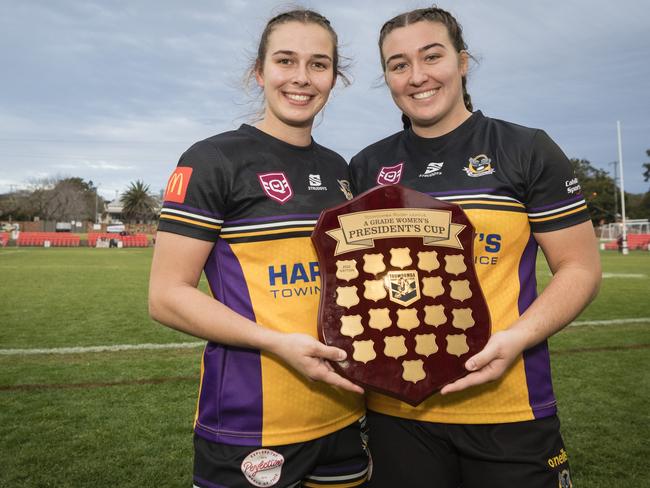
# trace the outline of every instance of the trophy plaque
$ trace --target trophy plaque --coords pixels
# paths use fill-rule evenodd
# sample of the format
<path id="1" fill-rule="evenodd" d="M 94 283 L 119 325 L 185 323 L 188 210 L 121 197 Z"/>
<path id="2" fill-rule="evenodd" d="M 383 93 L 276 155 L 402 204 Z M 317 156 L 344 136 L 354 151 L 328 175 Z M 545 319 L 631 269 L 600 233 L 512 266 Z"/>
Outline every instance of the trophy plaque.
<path id="1" fill-rule="evenodd" d="M 326 344 L 346 350 L 346 361 L 331 363 L 338 373 L 363 387 L 395 397 L 415 406 L 449 383 L 469 373 L 464 367 L 465 361 L 484 347 L 490 335 L 490 314 L 475 273 L 473 251 L 474 228 L 460 207 L 398 185 L 388 185 L 374 188 L 345 203 L 322 212 L 312 235 L 320 263 L 321 291 L 318 321 L 319 338 Z"/>

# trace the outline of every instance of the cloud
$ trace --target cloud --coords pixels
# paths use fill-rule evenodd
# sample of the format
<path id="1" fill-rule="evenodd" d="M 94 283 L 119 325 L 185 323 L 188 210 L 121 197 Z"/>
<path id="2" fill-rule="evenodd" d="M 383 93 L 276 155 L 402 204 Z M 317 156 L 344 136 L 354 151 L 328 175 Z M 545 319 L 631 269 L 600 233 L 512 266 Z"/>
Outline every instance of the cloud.
<path id="1" fill-rule="evenodd" d="M 0 20 L 4 39 L 0 51 L 5 68 L 0 103 L 0 168 L 4 174 L 0 192 L 9 191 L 9 185 L 24 184 L 34 174 L 51 175 L 64 168 L 78 176 L 98 182 L 110 193 L 122 190 L 137 177 L 161 189 L 181 153 L 195 141 L 235 127 L 255 110 L 240 81 L 267 19 L 279 10 L 277 1 L 227 0 L 216 5 L 208 0 L 185 3 L 173 1 L 111 2 L 62 0 L 55 2 L 12 2 Z M 477 0 L 460 0 L 447 6 L 461 20 L 469 47 L 480 62 L 470 72 L 469 86 L 475 105 L 487 115 L 548 130 L 569 156 L 587 158 L 604 169 L 617 157 L 615 121 L 622 120 L 627 189 L 638 192 L 648 190 L 640 177 L 650 132 L 647 109 L 650 105 L 647 21 L 646 4 L 640 0 L 613 3 L 603 0 L 550 1 L 541 3 L 507 0 L 487 3 Z M 400 129 L 399 115 L 385 86 L 376 87 L 381 75 L 376 42 L 380 25 L 400 11 L 424 5 L 411 0 L 397 3 L 388 0 L 347 2 L 310 1 L 306 4 L 323 12 L 338 31 L 343 55 L 352 56 L 354 85 L 336 90 L 314 134 L 317 140 L 349 158 L 366 145 Z"/>
<path id="2" fill-rule="evenodd" d="M 69 170 L 84 171 L 88 169 L 108 171 L 117 171 L 122 172 L 136 169 L 137 166 L 104 161 L 83 161 L 77 164 L 67 163 L 53 164 L 52 168 Z"/>

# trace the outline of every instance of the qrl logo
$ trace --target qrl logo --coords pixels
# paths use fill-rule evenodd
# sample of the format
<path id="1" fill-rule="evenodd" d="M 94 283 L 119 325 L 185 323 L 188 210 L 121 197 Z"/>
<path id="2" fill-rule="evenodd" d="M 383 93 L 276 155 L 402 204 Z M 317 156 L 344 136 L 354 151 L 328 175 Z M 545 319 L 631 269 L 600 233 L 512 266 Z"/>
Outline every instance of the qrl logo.
<path id="1" fill-rule="evenodd" d="M 385 166 L 381 168 L 376 181 L 380 185 L 397 184 L 401 179 L 404 162 L 401 162 L 396 165 L 388 167 Z"/>
<path id="2" fill-rule="evenodd" d="M 264 192 L 271 198 L 283 204 L 293 196 L 293 191 L 284 173 L 273 173 L 259 174 L 257 175 Z"/>
<path id="3" fill-rule="evenodd" d="M 165 201 L 180 203 L 184 202 L 190 178 L 194 168 L 188 167 L 177 167 L 176 169 L 170 177 L 168 181 L 164 198 Z"/>

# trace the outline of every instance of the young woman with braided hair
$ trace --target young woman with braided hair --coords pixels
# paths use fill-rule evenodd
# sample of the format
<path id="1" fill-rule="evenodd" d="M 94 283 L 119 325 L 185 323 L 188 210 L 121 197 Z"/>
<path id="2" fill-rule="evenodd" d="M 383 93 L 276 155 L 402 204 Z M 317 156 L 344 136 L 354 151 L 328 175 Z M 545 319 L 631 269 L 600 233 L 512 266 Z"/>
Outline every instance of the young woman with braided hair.
<path id="1" fill-rule="evenodd" d="M 388 183 L 398 183 L 460 205 L 476 229 L 474 253 L 478 278 L 491 314 L 492 335 L 484 350 L 464 360 L 468 375 L 446 386 L 416 407 L 370 391 L 367 400 L 370 446 L 375 464 L 371 487 L 481 488 L 515 486 L 555 488 L 571 486 L 568 458 L 559 430 L 546 339 L 574 319 L 597 293 L 601 272 L 596 242 L 586 205 L 568 159 L 545 132 L 490 118 L 473 109 L 466 85 L 469 56 L 459 23 L 448 11 L 435 7 L 409 11 L 390 20 L 382 27 L 379 40 L 382 69 L 394 102 L 402 112 L 405 129 L 362 150 L 351 162 L 351 178 L 356 193 L 387 182 L 382 170 L 389 167 L 395 176 Z M 553 275 L 548 287 L 537 297 L 535 267 L 538 245 L 543 251 Z M 439 344 L 440 354 L 445 354 L 444 344 Z"/>

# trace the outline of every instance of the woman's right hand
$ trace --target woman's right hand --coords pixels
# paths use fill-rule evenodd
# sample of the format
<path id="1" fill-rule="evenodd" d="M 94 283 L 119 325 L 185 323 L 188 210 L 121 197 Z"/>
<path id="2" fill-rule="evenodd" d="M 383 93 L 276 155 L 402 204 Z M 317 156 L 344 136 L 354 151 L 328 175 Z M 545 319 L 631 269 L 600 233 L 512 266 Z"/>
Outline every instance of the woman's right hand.
<path id="1" fill-rule="evenodd" d="M 354 393 L 363 394 L 365 390 L 336 373 L 328 361 L 341 361 L 346 359 L 346 353 L 341 349 L 323 344 L 309 335 L 298 333 L 282 334 L 276 342 L 271 351 L 297 371 L 309 379 L 316 381 L 321 381 Z"/>
<path id="2" fill-rule="evenodd" d="M 276 355 L 301 374 L 312 380 L 321 381 L 352 392 L 362 394 L 364 390 L 336 373 L 328 361 L 343 361 L 347 354 L 341 349 L 324 345 L 312 336 L 299 333 L 281 333 L 256 323 L 229 308 L 196 288 L 205 262 L 213 247 L 213 243 L 165 232 L 158 232 L 151 273 L 149 300 L 150 314 L 156 320 L 176 329 L 212 342 L 267 351 Z"/>

